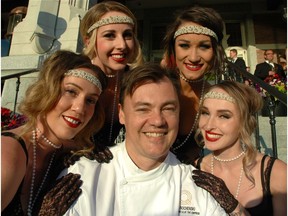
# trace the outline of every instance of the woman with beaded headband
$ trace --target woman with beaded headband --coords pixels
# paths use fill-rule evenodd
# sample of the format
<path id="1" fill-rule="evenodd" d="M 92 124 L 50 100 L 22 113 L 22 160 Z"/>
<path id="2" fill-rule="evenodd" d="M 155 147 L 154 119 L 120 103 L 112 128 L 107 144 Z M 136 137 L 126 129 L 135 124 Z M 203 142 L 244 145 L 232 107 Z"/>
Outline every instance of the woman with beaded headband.
<path id="1" fill-rule="evenodd" d="M 283 161 L 264 155 L 256 150 L 252 142 L 251 138 L 256 127 L 256 121 L 255 114 L 262 108 L 262 98 L 254 89 L 244 84 L 229 81 L 225 81 L 209 88 L 203 98 L 203 104 L 201 107 L 198 132 L 202 135 L 200 140 L 211 153 L 202 158 L 197 161 L 197 167 L 206 172 L 196 171 L 194 178 L 199 186 L 209 191 L 221 205 L 233 207 L 238 205 L 238 201 L 245 209 L 240 207 L 240 211 L 247 211 L 252 215 L 287 215 L 287 165 Z"/>
<path id="2" fill-rule="evenodd" d="M 53 182 L 64 167 L 63 160 L 65 155 L 70 155 L 71 150 L 76 151 L 83 151 L 91 149 L 93 145 L 89 138 L 102 127 L 104 120 L 104 114 L 98 101 L 101 93 L 106 88 L 106 77 L 99 67 L 92 64 L 90 59 L 86 56 L 68 51 L 57 51 L 46 60 L 39 74 L 38 80 L 28 88 L 25 98 L 20 105 L 19 110 L 27 117 L 28 121 L 23 125 L 17 128 L 1 132 L 1 198 L 1 207 L 2 215 L 37 215 L 43 198 L 42 194 L 46 192 L 46 188 Z M 55 196 L 53 201 L 57 203 L 57 215 L 61 215 L 66 211 L 65 205 L 69 207 L 72 203 L 81 193 L 79 176 L 69 174 L 61 180 L 57 189 L 63 189 L 59 196 Z M 53 209 L 46 205 L 45 215 L 51 215 Z M 64 205 L 64 211 L 60 210 Z"/>
<path id="3" fill-rule="evenodd" d="M 210 85 L 205 79 L 205 75 L 214 74 L 221 74 L 224 69 L 225 53 L 221 43 L 223 36 L 223 21 L 219 14 L 214 9 L 195 6 L 180 12 L 173 23 L 167 28 L 167 32 L 164 41 L 164 58 L 163 65 L 167 65 L 170 67 L 175 67 L 181 83 L 182 93 L 180 98 L 181 108 L 179 133 L 176 141 L 173 145 L 172 150 L 182 162 L 193 164 L 199 156 L 201 152 L 201 148 L 195 142 L 194 137 L 197 120 L 199 116 L 198 112 L 199 106 L 203 97 L 203 91 Z"/>
<path id="4" fill-rule="evenodd" d="M 104 72 L 108 79 L 108 87 L 103 93 L 99 101 L 104 107 L 106 116 L 104 125 L 100 132 L 94 136 L 95 147 L 95 152 L 100 152 L 104 149 L 102 147 L 114 145 L 114 141 L 122 127 L 119 122 L 117 111 L 119 96 L 120 83 L 123 73 L 136 66 L 142 64 L 143 60 L 141 49 L 137 37 L 137 20 L 130 10 L 125 6 L 120 3 L 113 1 L 105 1 L 95 5 L 88 10 L 81 22 L 80 30 L 85 46 L 84 52 L 91 59 L 92 63 L 100 67 Z M 103 159 L 107 161 L 113 157 L 107 148 L 102 152 L 101 157 L 97 158 L 99 160 Z"/>

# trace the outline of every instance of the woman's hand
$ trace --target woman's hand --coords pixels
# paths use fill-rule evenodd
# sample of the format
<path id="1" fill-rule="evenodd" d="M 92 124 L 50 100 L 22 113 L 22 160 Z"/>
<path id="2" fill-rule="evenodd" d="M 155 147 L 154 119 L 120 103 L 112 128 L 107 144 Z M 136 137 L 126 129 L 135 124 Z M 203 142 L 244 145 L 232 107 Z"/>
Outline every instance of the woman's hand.
<path id="1" fill-rule="evenodd" d="M 56 184 L 48 191 L 44 197 L 38 216 L 60 216 L 62 215 L 68 210 L 75 200 L 77 200 L 80 195 L 82 191 L 81 188 L 82 182 L 80 179 L 80 175 L 78 174 L 74 174 L 70 173 L 57 180 Z"/>
<path id="2" fill-rule="evenodd" d="M 108 147 L 97 147 L 95 146 L 93 150 L 94 151 L 86 152 L 80 152 L 76 154 L 70 153 L 65 156 L 64 161 L 64 166 L 67 168 L 72 165 L 77 161 L 83 156 L 91 160 L 95 160 L 100 163 L 104 163 L 102 162 L 108 163 L 113 159 L 113 155 L 109 149 Z"/>
<path id="3" fill-rule="evenodd" d="M 222 179 L 215 176 L 209 173 L 199 170 L 193 170 L 193 173 L 192 177 L 197 186 L 198 186 L 204 189 L 209 192 L 225 211 L 229 214 L 233 212 L 236 208 L 238 206 L 238 202 L 230 192 L 225 183 Z"/>

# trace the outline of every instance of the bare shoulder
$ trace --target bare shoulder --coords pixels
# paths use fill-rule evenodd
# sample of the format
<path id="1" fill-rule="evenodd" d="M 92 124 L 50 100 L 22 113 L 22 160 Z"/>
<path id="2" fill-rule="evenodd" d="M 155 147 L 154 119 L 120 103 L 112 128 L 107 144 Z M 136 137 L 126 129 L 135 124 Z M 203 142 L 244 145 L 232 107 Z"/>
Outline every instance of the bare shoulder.
<path id="1" fill-rule="evenodd" d="M 1 168 L 2 166 L 1 173 L 1 187 L 2 203 L 2 207 L 5 208 L 10 202 L 14 196 L 22 181 L 25 175 L 26 171 L 26 166 L 27 158 L 22 146 L 21 145 L 18 140 L 14 138 L 9 136 L 5 136 L 1 135 Z M 12 130 L 8 131 L 13 133 L 19 135 L 16 130 Z"/>
<path id="2" fill-rule="evenodd" d="M 13 169 L 15 166 L 19 168 L 23 167 L 23 163 L 25 167 L 27 158 L 24 150 L 20 142 L 16 139 L 10 136 L 5 136 L 1 135 L 1 159 L 2 167 L 8 167 Z M 8 132 L 10 132 L 18 136 L 19 136 L 19 131 L 17 130 L 12 130 Z M 28 149 L 26 144 L 27 142 L 24 138 L 23 140 L 25 144 L 25 148 Z"/>

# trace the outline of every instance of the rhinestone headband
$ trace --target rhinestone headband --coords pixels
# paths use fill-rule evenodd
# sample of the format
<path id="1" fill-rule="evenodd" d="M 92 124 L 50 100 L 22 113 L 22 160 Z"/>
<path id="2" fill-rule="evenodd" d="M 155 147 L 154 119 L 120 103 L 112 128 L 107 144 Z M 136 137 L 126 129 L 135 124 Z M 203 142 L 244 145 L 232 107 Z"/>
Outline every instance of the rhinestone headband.
<path id="1" fill-rule="evenodd" d="M 176 31 L 174 35 L 174 39 L 180 35 L 192 33 L 197 34 L 201 34 L 208 35 L 214 37 L 218 42 L 218 38 L 215 32 L 208 28 L 201 26 L 189 25 L 191 26 L 185 26 L 180 28 Z"/>
<path id="2" fill-rule="evenodd" d="M 101 83 L 97 77 L 83 70 L 79 69 L 70 69 L 72 70 L 67 70 L 69 71 L 64 74 L 66 76 L 72 76 L 81 78 L 85 79 L 95 85 L 100 89 L 100 95 L 102 91 L 102 87 Z"/>
<path id="3" fill-rule="evenodd" d="M 224 93 L 220 92 L 211 91 L 207 93 L 204 96 L 204 100 L 208 98 L 215 99 L 219 99 L 228 101 L 232 103 L 236 103 L 235 99 L 232 97 Z"/>
<path id="4" fill-rule="evenodd" d="M 132 19 L 130 17 L 126 16 L 109 16 L 111 17 L 101 19 L 92 25 L 87 31 L 88 34 L 95 29 L 105 25 L 112 24 L 121 24 L 126 23 L 134 25 L 134 23 Z"/>

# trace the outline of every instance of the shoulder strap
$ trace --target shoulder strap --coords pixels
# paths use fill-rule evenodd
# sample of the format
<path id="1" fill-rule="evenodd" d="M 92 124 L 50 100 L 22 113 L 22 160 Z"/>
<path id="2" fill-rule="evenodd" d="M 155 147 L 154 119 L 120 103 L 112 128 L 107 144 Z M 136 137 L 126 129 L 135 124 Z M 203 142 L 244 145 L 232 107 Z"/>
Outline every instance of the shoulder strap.
<path id="1" fill-rule="evenodd" d="M 2 132 L 1 134 L 2 136 L 6 136 L 11 137 L 17 140 L 21 145 L 22 149 L 23 149 L 26 156 L 26 166 L 28 162 L 28 153 L 24 140 L 19 136 L 18 135 L 11 132 Z"/>
<path id="2" fill-rule="evenodd" d="M 271 194 L 270 189 L 270 179 L 272 168 L 273 165 L 276 159 L 277 158 L 271 157 L 269 157 L 269 160 L 268 160 L 266 169 L 264 171 L 264 166 L 265 158 L 269 156 L 265 155 L 264 155 L 261 162 L 261 178 L 262 186 L 264 190 L 264 193 L 269 194 Z"/>
<path id="3" fill-rule="evenodd" d="M 265 159 L 267 156 L 268 155 L 264 155 L 262 158 L 261 163 L 261 167 L 260 171 L 261 181 L 262 187 L 264 191 L 265 194 L 266 191 L 266 187 L 264 179 L 264 165 Z"/>

